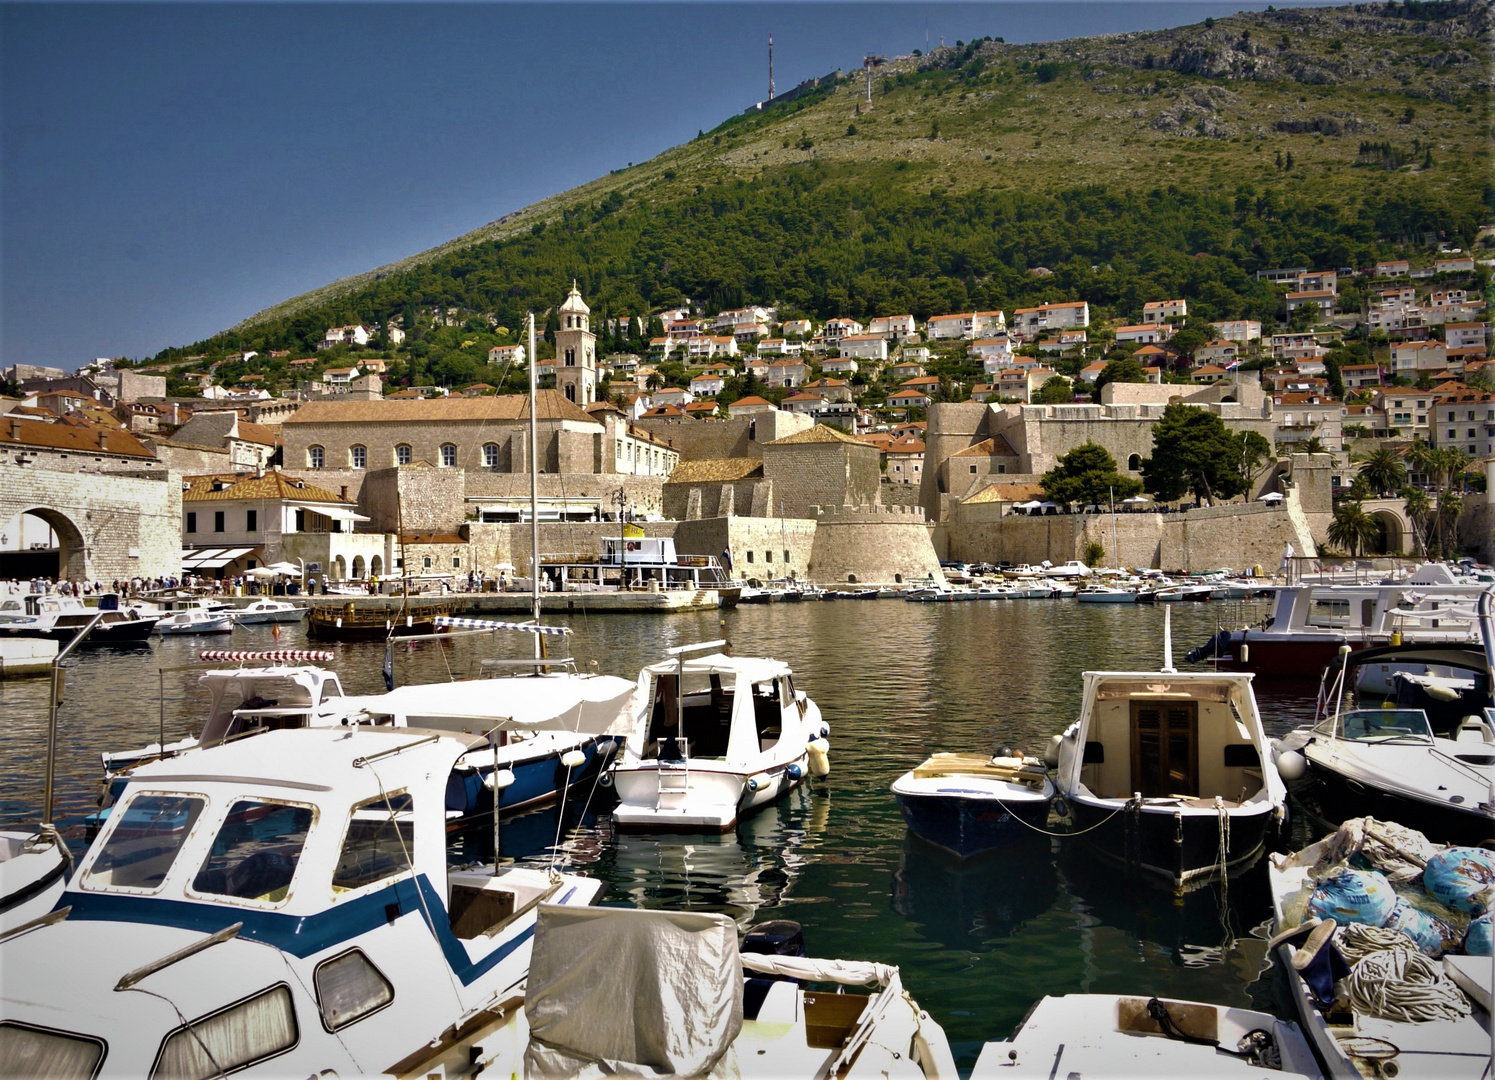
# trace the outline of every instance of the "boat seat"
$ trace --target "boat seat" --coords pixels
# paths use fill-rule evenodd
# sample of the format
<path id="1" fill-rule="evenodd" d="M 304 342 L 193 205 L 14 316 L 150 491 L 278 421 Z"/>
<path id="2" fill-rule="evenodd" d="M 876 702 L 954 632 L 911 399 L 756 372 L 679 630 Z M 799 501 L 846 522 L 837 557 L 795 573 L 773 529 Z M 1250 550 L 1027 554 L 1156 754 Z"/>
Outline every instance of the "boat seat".
<path id="1" fill-rule="evenodd" d="M 1455 736 L 1455 741 L 1462 743 L 1477 743 L 1482 744 L 1495 742 L 1495 734 L 1480 718 L 1471 715 L 1464 718 L 1458 727 Z"/>

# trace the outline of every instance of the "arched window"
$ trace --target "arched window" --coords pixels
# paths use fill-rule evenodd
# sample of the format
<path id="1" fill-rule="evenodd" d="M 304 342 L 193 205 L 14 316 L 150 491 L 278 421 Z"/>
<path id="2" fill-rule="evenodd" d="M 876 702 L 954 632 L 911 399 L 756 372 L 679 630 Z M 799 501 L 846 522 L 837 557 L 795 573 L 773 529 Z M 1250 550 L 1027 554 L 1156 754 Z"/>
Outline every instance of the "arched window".
<path id="1" fill-rule="evenodd" d="M 497 468 L 499 465 L 499 448 L 497 444 L 493 443 L 488 443 L 483 445 L 482 452 L 482 463 L 485 468 Z"/>
<path id="2" fill-rule="evenodd" d="M 313 445 L 308 448 L 307 455 L 307 463 L 309 468 L 314 469 L 320 469 L 324 467 L 325 457 L 325 452 L 323 447 L 319 445 Z"/>
<path id="3" fill-rule="evenodd" d="M 1129 471 L 1140 471 L 1141 455 L 1133 453 L 1128 458 L 1127 467 Z"/>
<path id="4" fill-rule="evenodd" d="M 413 459 L 412 450 L 408 444 L 398 444 L 394 449 L 394 456 L 396 465 L 407 465 L 411 463 Z"/>
<path id="5" fill-rule="evenodd" d="M 350 448 L 350 463 L 353 468 L 358 469 L 364 469 L 367 465 L 367 448 L 362 445 L 355 445 Z"/>
<path id="6" fill-rule="evenodd" d="M 439 451 L 440 457 L 440 465 L 443 467 L 455 467 L 457 463 L 457 449 L 454 444 L 442 444 Z"/>

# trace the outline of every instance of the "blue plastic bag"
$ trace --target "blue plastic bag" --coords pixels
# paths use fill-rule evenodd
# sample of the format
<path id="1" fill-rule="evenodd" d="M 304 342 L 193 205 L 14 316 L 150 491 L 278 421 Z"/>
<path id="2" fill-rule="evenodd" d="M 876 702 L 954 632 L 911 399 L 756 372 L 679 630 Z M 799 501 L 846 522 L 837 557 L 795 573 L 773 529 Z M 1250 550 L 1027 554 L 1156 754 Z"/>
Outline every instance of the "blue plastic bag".
<path id="1" fill-rule="evenodd" d="M 1490 956 L 1492 952 L 1492 937 L 1495 937 L 1495 912 L 1491 912 L 1472 920 L 1466 932 L 1463 943 L 1463 953 L 1472 956 Z"/>
<path id="2" fill-rule="evenodd" d="M 1385 929 L 1399 930 L 1405 933 L 1414 941 L 1421 952 L 1435 959 L 1439 958 L 1446 952 L 1457 952 L 1461 946 L 1461 933 L 1446 922 L 1415 907 L 1399 897 L 1390 916 L 1384 924 Z"/>
<path id="3" fill-rule="evenodd" d="M 1428 862 L 1423 875 L 1424 887 L 1428 893 L 1453 910 L 1480 915 L 1487 909 L 1489 898 L 1487 893 L 1495 884 L 1495 852 L 1473 847 L 1454 847 L 1435 854 Z"/>
<path id="4" fill-rule="evenodd" d="M 1334 918 L 1339 924 L 1358 923 L 1381 927 L 1391 915 L 1397 903 L 1398 898 L 1387 878 L 1377 871 L 1346 869 L 1321 880 L 1309 898 L 1307 906 L 1308 915 L 1320 918 Z"/>

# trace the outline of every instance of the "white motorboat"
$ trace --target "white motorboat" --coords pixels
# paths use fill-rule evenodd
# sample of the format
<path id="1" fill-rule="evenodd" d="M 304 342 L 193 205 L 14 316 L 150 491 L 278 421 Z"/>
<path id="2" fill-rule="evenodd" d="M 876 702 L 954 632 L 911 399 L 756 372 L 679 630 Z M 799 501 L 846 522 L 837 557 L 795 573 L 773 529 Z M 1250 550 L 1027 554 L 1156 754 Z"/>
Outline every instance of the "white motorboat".
<path id="1" fill-rule="evenodd" d="M 1366 815 L 1414 828 L 1437 842 L 1476 845 L 1495 837 L 1495 803 L 1490 792 L 1495 776 L 1495 737 L 1488 661 L 1483 649 L 1445 645 L 1393 647 L 1352 652 L 1345 648 L 1325 672 L 1316 724 L 1299 728 L 1273 743 L 1274 762 L 1307 812 L 1329 827 Z"/>
<path id="2" fill-rule="evenodd" d="M 1098 583 L 1089 583 L 1078 589 L 1075 594 L 1075 599 L 1081 603 L 1102 603 L 1106 604 L 1127 603 L 1135 603 L 1138 595 L 1135 591 Z"/>
<path id="3" fill-rule="evenodd" d="M 157 621 L 156 617 L 132 610 L 119 610 L 117 595 L 110 594 L 100 597 L 98 608 L 89 608 L 77 597 L 54 594 L 31 594 L 23 597 L 9 597 L 0 602 L 0 635 L 27 638 L 46 638 L 60 642 L 68 642 L 102 610 L 102 616 L 84 643 L 92 646 L 145 642 Z"/>
<path id="4" fill-rule="evenodd" d="M 155 632 L 164 635 L 227 633 L 232 631 L 234 620 L 233 612 L 222 604 L 204 600 L 197 600 L 159 619 L 155 626 Z"/>
<path id="5" fill-rule="evenodd" d="M 1332 936 L 1312 952 L 1320 956 L 1322 967 L 1313 963 L 1305 944 L 1311 944 L 1307 902 L 1314 887 L 1314 872 L 1336 838 L 1330 837 L 1293 854 L 1272 854 L 1267 868 L 1274 913 L 1274 952 L 1300 1024 L 1318 1060 L 1320 1074 L 1335 1080 L 1358 1080 L 1364 1076 L 1396 1077 L 1400 1080 L 1487 1080 L 1492 1063 L 1491 962 L 1490 956 L 1445 955 L 1436 960 L 1417 950 L 1412 940 L 1377 926 L 1381 940 L 1370 944 L 1388 949 L 1399 937 L 1403 952 L 1417 956 L 1404 961 L 1407 974 L 1377 989 L 1374 972 L 1358 970 L 1370 957 L 1359 957 L 1352 967 L 1337 949 L 1349 927 L 1335 927 L 1333 918 L 1323 923 Z M 1379 1002 L 1380 1009 L 1367 1008 L 1364 994 L 1345 994 L 1347 971 Z M 1320 1007 L 1311 984 L 1318 984 L 1334 1004 Z M 1425 838 L 1395 836 L 1395 845 L 1414 847 Z M 1416 1023 L 1395 1015 L 1409 1004 L 1420 1017 Z M 1367 834 L 1377 831 L 1377 822 L 1359 822 Z M 1376 965 L 1384 971 L 1394 971 L 1399 964 Z"/>
<path id="6" fill-rule="evenodd" d="M 668 650 L 671 659 L 646 667 L 639 676 L 633 725 L 610 775 L 620 803 L 612 815 L 619 828 L 652 831 L 724 832 L 736 826 L 739 816 L 776 799 L 800 784 L 807 775 L 828 773 L 829 728 L 815 703 L 794 687 L 791 668 L 778 660 L 737 657 L 719 652 L 687 659 L 687 654 L 726 645 L 717 641 Z"/>
<path id="7" fill-rule="evenodd" d="M 308 607 L 274 599 L 259 599 L 233 612 L 234 621 L 240 625 L 274 623 L 292 623 L 301 621 L 306 615 Z"/>
<path id="8" fill-rule="evenodd" d="M 1277 770 L 1269 768 L 1270 750 L 1251 685 L 1252 677 L 1244 674 L 1176 672 L 1165 637 L 1164 663 L 1159 671 L 1085 672 L 1080 717 L 1056 741 L 1057 789 L 1070 805 L 1075 827 L 1104 856 L 1182 888 L 1201 884 L 1253 862 L 1287 823 L 1287 792 Z"/>
<path id="9" fill-rule="evenodd" d="M 965 860 L 1030 838 L 1043 828 L 1054 789 L 1042 761 L 999 751 L 998 756 L 964 753 L 937 753 L 895 780 L 892 787 L 901 814 L 911 831 L 924 840 Z"/>
<path id="10" fill-rule="evenodd" d="M 954 1058 L 944 1032 L 904 989 L 898 968 L 882 964 L 752 952 L 753 932 L 739 948 L 736 923 L 722 914 L 541 905 L 522 1009 L 512 1011 L 507 1029 L 483 1045 L 505 1047 L 488 1068 L 493 1075 L 523 1078 L 594 1076 L 651 1077 L 677 1076 L 762 1078 L 766 1080 L 850 1080 L 897 1077 L 907 1080 L 957 1080 Z M 808 983 L 835 985 L 834 993 L 805 989 Z"/>
<path id="11" fill-rule="evenodd" d="M 1090 567 L 1080 560 L 1069 560 L 1058 566 L 1046 565 L 1042 572 L 1044 577 L 1057 578 L 1086 578 L 1092 576 L 1092 571 Z"/>
<path id="12" fill-rule="evenodd" d="M 522 867 L 448 871 L 444 806 L 450 770 L 477 741 L 391 727 L 278 731 L 137 768 L 119 805 L 85 856 L 54 911 L 0 942 L 0 1045 L 7 1073 L 108 1078 L 177 1075 L 428 1075 L 445 1054 L 461 1059 L 469 1076 L 492 1054 L 484 1040 L 511 1018 L 527 976 L 537 905 L 586 906 L 596 901 L 600 881 Z"/>
<path id="13" fill-rule="evenodd" d="M 60 836 L 50 832 L 2 831 L 0 835 L 0 933 L 50 912 L 63 890 L 72 864 L 71 856 Z"/>
<path id="14" fill-rule="evenodd" d="M 1076 994 L 1041 998 L 1009 1039 L 984 1044 L 969 1080 L 1050 1080 L 1054 1077 L 1250 1077 L 1319 1077 L 1318 1064 L 1299 1026 L 1261 1012 L 1203 1003 L 1136 996 Z"/>

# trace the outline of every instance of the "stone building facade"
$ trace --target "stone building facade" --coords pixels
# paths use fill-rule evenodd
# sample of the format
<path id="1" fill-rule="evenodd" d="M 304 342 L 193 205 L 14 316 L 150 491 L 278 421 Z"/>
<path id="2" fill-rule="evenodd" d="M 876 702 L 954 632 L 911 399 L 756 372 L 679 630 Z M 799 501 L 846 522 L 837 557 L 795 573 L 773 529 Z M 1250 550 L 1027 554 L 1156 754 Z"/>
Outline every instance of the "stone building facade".
<path id="1" fill-rule="evenodd" d="M 584 408 L 596 400 L 597 378 L 596 355 L 596 339 L 589 326 L 590 311 L 573 282 L 573 286 L 557 312 L 560 327 L 555 332 L 555 368 L 556 390 L 568 401 Z"/>

